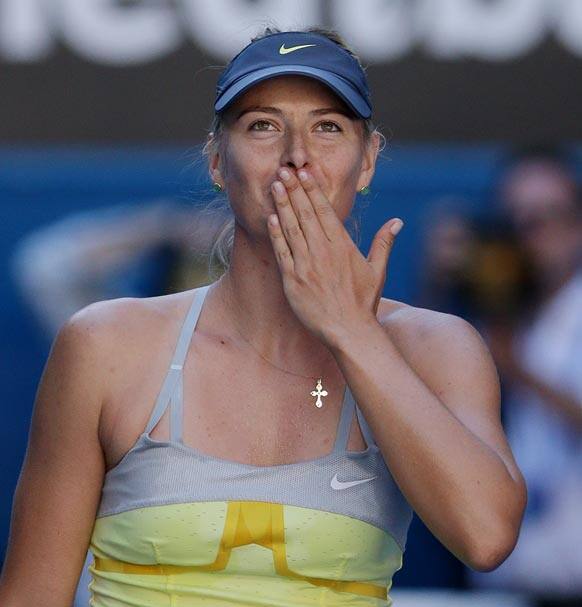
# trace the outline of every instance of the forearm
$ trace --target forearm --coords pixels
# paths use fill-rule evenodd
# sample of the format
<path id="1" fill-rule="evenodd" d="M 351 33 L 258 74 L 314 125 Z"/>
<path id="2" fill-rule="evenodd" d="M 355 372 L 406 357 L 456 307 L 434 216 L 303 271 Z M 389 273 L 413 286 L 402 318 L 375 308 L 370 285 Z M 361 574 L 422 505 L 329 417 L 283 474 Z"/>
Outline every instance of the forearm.
<path id="1" fill-rule="evenodd" d="M 330 347 L 372 431 L 391 473 L 412 507 L 438 538 L 464 562 L 487 561 L 495 551 L 504 551 L 511 529 L 517 528 L 521 513 L 516 484 L 500 456 L 467 428 L 427 386 L 404 358 L 383 327 L 377 321 L 371 321 L 352 331 L 344 331 L 332 340 Z"/>

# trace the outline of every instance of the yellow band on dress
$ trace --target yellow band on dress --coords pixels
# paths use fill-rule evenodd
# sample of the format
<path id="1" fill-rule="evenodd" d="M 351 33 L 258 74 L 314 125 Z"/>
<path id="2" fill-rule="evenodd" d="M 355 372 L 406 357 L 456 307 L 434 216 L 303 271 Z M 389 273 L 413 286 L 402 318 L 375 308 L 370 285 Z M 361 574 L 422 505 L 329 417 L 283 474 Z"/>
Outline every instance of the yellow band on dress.
<path id="1" fill-rule="evenodd" d="M 249 544 L 256 544 L 272 550 L 274 565 L 277 574 L 288 578 L 300 580 L 319 586 L 325 586 L 340 592 L 346 592 L 383 599 L 387 599 L 387 587 L 367 582 L 334 580 L 306 576 L 293 571 L 288 567 L 285 550 L 284 513 L 282 504 L 268 502 L 246 501 L 229 501 L 223 534 L 217 556 L 213 563 L 189 566 L 157 564 L 136 564 L 115 560 L 95 557 L 94 566 L 96 570 L 143 575 L 172 575 L 197 571 L 211 572 L 223 570 L 227 567 L 232 549 Z"/>

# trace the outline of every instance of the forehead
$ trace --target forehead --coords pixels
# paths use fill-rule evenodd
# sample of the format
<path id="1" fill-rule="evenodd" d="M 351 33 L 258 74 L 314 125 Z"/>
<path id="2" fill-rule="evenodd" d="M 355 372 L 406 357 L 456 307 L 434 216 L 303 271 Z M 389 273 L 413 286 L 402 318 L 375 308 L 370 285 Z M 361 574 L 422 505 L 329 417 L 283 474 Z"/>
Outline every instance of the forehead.
<path id="1" fill-rule="evenodd" d="M 233 104 L 230 111 L 235 114 L 249 106 L 290 106 L 295 107 L 299 105 L 309 108 L 315 109 L 324 107 L 329 108 L 335 108 L 343 113 L 353 114 L 343 100 L 329 87 L 316 79 L 298 75 L 284 75 L 267 79 L 253 86 L 240 96 Z"/>

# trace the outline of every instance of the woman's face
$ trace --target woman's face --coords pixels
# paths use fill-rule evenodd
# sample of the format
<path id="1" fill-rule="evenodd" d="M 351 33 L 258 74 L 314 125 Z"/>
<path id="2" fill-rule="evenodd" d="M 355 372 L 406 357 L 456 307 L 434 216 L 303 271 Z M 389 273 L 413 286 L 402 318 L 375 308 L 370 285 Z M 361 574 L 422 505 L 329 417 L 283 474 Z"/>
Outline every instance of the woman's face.
<path id="1" fill-rule="evenodd" d="M 276 209 L 270 186 L 278 178 L 277 170 L 284 165 L 294 172 L 305 167 L 315 178 L 342 222 L 350 214 L 356 191 L 371 182 L 378 150 L 377 133 L 365 141 L 363 121 L 353 118 L 346 106 L 327 86 L 311 78 L 299 76 L 283 76 L 270 79 L 254 86 L 238 99 L 226 112 L 222 137 L 218 150 L 211 158 L 210 169 L 212 178 L 222 184 L 228 196 L 237 221 L 250 231 L 267 232 L 266 218 Z"/>

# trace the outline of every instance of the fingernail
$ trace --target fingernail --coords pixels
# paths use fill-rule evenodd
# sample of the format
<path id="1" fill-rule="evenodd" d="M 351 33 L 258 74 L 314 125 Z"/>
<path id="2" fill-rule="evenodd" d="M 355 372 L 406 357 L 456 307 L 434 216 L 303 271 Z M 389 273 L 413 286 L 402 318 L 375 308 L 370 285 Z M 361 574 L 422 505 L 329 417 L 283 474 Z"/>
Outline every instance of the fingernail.
<path id="1" fill-rule="evenodd" d="M 306 171 L 302 170 L 301 170 L 299 171 L 298 172 L 298 177 L 301 181 L 305 181 L 308 179 L 308 175 Z"/>
<path id="2" fill-rule="evenodd" d="M 404 224 L 402 220 L 398 219 L 395 223 L 391 225 L 390 230 L 390 231 L 394 236 L 398 234 Z"/>
<path id="3" fill-rule="evenodd" d="M 279 181 L 275 181 L 273 184 L 273 189 L 279 194 L 283 194 L 285 191 L 284 185 L 280 182 Z"/>
<path id="4" fill-rule="evenodd" d="M 280 175 L 282 179 L 286 181 L 290 179 L 291 176 L 288 170 L 283 168 L 284 169 L 280 169 L 279 174 Z"/>

